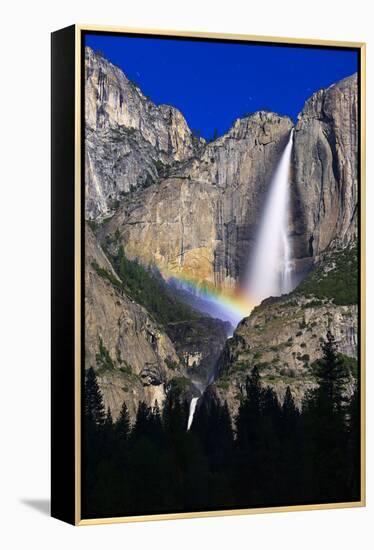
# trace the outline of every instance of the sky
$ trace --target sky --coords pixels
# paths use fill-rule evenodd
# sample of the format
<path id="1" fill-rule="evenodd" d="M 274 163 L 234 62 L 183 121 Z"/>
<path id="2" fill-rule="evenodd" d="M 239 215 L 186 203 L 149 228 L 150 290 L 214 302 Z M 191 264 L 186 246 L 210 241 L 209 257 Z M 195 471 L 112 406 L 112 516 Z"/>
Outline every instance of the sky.
<path id="1" fill-rule="evenodd" d="M 296 119 L 306 100 L 318 89 L 326 87 L 358 71 L 358 54 L 353 50 L 324 49 L 299 47 L 198 41 L 98 34 L 86 34 L 85 44 L 103 53 L 105 57 L 124 71 L 127 77 L 136 82 L 144 93 L 156 103 L 173 105 L 183 113 L 191 129 L 207 139 L 224 134 L 238 117 L 260 110 L 267 110 Z"/>

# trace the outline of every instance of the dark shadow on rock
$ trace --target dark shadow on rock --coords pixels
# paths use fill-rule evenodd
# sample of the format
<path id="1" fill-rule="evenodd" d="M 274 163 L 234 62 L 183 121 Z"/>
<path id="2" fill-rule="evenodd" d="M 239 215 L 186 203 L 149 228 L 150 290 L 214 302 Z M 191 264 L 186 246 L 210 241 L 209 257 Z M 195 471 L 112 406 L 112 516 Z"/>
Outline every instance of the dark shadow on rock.
<path id="1" fill-rule="evenodd" d="M 21 503 L 34 509 L 44 515 L 50 515 L 50 500 L 48 499 L 21 499 Z"/>

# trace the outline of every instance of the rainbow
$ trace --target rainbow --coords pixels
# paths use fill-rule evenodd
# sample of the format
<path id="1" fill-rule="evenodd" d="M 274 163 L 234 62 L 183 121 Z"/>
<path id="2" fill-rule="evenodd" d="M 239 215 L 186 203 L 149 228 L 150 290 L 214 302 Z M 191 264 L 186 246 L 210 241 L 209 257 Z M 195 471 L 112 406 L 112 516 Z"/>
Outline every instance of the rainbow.
<path id="1" fill-rule="evenodd" d="M 214 286 L 212 283 L 205 283 L 181 273 L 177 273 L 166 270 L 161 270 L 161 275 L 168 284 L 174 283 L 190 293 L 211 304 L 217 309 L 218 317 L 236 324 L 243 318 L 249 315 L 258 302 L 255 298 L 251 298 L 245 290 L 240 288 L 232 289 L 225 289 Z"/>

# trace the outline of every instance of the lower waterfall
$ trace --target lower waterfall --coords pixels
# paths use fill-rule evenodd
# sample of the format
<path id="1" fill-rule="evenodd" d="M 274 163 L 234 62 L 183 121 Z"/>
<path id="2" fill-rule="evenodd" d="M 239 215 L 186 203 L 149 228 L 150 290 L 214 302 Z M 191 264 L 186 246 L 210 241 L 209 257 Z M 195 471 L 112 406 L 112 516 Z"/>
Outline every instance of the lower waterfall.
<path id="1" fill-rule="evenodd" d="M 193 397 L 190 402 L 189 415 L 187 427 L 187 431 L 189 431 L 190 427 L 191 427 L 194 415 L 196 408 L 197 402 L 199 398 L 197 397 Z"/>

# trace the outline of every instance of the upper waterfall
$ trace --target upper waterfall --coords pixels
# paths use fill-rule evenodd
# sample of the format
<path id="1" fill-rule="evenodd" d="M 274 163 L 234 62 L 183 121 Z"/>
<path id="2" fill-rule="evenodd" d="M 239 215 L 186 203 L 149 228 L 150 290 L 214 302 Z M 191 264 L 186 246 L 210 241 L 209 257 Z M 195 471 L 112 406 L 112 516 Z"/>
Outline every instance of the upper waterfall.
<path id="1" fill-rule="evenodd" d="M 253 303 L 258 304 L 264 299 L 271 296 L 278 296 L 290 292 L 293 288 L 292 277 L 291 248 L 288 235 L 289 211 L 289 176 L 293 143 L 293 136 L 294 130 L 292 129 L 286 146 L 272 179 L 266 199 L 253 254 L 249 261 L 247 279 L 245 283 L 245 290 L 250 296 Z"/>

